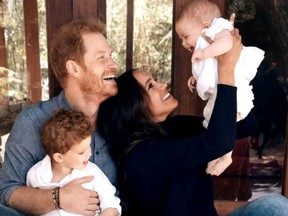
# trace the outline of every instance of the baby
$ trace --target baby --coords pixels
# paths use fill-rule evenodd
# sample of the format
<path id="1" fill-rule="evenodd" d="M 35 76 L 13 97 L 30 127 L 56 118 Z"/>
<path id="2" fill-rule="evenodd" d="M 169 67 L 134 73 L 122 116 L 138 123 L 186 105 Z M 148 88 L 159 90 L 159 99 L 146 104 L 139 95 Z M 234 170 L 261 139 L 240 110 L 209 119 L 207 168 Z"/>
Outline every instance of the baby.
<path id="1" fill-rule="evenodd" d="M 217 89 L 217 62 L 216 57 L 229 51 L 233 45 L 232 37 L 230 31 L 233 31 L 233 23 L 221 17 L 220 10 L 217 5 L 207 0 L 191 0 L 184 5 L 177 18 L 175 28 L 184 48 L 193 53 L 191 58 L 192 66 L 192 75 L 188 81 L 188 88 L 193 92 L 196 82 L 196 89 L 199 96 L 202 100 L 207 100 L 207 104 L 204 108 L 203 115 L 205 119 L 202 125 L 207 128 L 210 120 L 216 97 Z M 235 68 L 235 84 L 237 87 L 237 121 L 244 119 L 249 113 L 253 107 L 253 101 L 254 97 L 250 82 L 256 75 L 257 69 L 264 57 L 264 51 L 256 47 L 243 47 L 239 60 Z M 209 162 L 206 171 L 209 174 L 219 176 L 232 162 L 232 151 L 213 161 Z"/>

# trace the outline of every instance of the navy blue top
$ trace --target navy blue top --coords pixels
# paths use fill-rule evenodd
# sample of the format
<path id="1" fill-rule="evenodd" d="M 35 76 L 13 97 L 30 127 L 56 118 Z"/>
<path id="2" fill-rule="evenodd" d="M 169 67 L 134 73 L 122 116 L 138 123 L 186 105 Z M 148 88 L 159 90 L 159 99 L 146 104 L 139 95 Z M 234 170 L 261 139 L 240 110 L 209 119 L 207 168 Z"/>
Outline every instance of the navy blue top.
<path id="1" fill-rule="evenodd" d="M 236 138 L 236 88 L 231 86 L 222 85 L 218 85 L 218 92 L 212 116 L 207 130 L 202 127 L 202 118 L 187 116 L 180 116 L 172 117 L 161 123 L 162 128 L 166 131 L 168 135 L 144 140 L 135 146 L 121 161 L 121 171 L 124 183 L 123 194 L 126 200 L 130 214 L 134 216 L 155 216 L 169 215 L 186 216 L 192 215 L 201 216 L 210 216 L 217 215 L 214 204 L 211 176 L 206 174 L 205 171 L 208 162 L 221 156 L 229 152 L 233 149 Z"/>

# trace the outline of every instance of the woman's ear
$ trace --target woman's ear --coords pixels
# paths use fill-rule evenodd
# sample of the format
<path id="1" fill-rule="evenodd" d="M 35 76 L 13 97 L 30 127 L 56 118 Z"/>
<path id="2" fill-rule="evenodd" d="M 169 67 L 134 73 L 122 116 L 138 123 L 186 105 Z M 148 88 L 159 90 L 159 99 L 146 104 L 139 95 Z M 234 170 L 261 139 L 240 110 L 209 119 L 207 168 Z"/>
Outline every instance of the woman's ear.
<path id="1" fill-rule="evenodd" d="M 57 162 L 57 163 L 61 163 L 63 161 L 63 157 L 61 153 L 54 153 L 53 156 L 53 160 Z"/>
<path id="2" fill-rule="evenodd" d="M 204 21 L 203 24 L 203 28 L 209 28 L 210 27 L 210 23 L 206 21 Z"/>
<path id="3" fill-rule="evenodd" d="M 77 68 L 78 66 L 76 62 L 72 60 L 68 60 L 66 63 L 66 68 L 69 74 L 72 74 L 70 75 L 74 76 L 78 74 L 78 70 Z"/>

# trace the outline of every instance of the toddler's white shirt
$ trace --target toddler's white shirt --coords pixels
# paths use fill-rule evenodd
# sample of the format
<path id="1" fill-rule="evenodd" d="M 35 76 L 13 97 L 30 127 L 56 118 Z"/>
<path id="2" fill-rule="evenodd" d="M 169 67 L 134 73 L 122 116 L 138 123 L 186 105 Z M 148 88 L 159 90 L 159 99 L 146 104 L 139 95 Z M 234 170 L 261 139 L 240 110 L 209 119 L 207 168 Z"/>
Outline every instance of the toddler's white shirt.
<path id="1" fill-rule="evenodd" d="M 83 184 L 82 186 L 87 189 L 93 190 L 97 192 L 100 200 L 100 209 L 103 210 L 110 207 L 118 209 L 119 215 L 121 215 L 121 211 L 120 200 L 115 194 L 116 190 L 109 180 L 99 167 L 89 161 L 84 170 L 75 169 L 68 175 L 63 178 L 59 183 L 51 182 L 53 176 L 51 166 L 51 161 L 50 157 L 46 154 L 45 158 L 37 163 L 32 167 L 30 169 L 27 174 L 26 184 L 35 188 L 39 188 L 43 189 L 52 188 L 59 186 L 62 186 L 77 178 L 80 178 L 86 176 L 94 176 L 94 178 L 91 182 Z M 74 214 L 67 212 L 62 209 L 57 209 L 42 215 L 49 216 L 64 215 L 75 216 L 79 214 Z M 98 216 L 99 212 L 95 215 Z M 51 197 L 52 200 L 52 194 Z M 74 204 L 77 205 L 77 203 Z"/>

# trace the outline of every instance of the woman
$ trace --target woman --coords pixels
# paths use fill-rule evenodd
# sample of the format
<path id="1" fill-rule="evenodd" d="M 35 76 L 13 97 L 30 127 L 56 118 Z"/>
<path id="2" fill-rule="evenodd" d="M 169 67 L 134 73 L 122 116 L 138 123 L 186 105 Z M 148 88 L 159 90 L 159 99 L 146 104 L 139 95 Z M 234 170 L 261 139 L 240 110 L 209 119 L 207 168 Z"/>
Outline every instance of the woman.
<path id="1" fill-rule="evenodd" d="M 118 94 L 104 102 L 100 107 L 97 125 L 101 133 L 111 146 L 111 149 L 119 162 L 120 169 L 122 198 L 127 202 L 129 214 L 134 216 L 145 215 L 153 216 L 172 215 L 182 216 L 197 215 L 210 216 L 217 215 L 214 205 L 211 176 L 206 174 L 205 169 L 208 162 L 232 150 L 236 137 L 236 88 L 234 84 L 234 68 L 239 56 L 242 47 L 241 38 L 236 30 L 233 49 L 229 53 L 219 57 L 219 72 L 218 91 L 215 106 L 209 126 L 206 131 L 202 126 L 202 118 L 187 116 L 168 117 L 173 110 L 178 106 L 178 101 L 167 91 L 167 85 L 156 81 L 150 74 L 138 69 L 128 71 L 117 78 Z"/>

